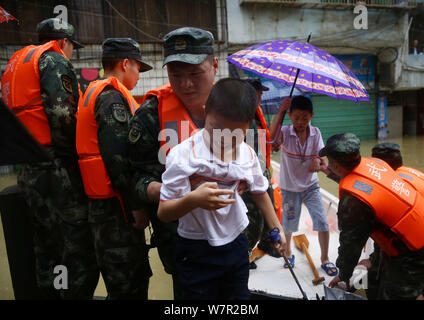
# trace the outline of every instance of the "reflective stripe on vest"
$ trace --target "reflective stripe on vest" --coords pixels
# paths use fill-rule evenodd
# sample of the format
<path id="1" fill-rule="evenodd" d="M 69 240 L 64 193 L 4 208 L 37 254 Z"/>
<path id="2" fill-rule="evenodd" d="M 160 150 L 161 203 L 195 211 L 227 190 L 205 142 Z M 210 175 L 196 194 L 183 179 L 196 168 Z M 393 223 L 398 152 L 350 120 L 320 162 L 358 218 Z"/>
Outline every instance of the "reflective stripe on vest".
<path id="1" fill-rule="evenodd" d="M 340 198 L 345 191 L 349 192 L 372 208 L 375 214 L 377 221 L 388 227 L 395 235 L 403 241 L 408 248 L 412 251 L 420 249 L 424 246 L 424 239 L 423 235 L 424 225 L 424 198 L 412 185 L 401 179 L 389 165 L 379 159 L 373 158 L 362 158 L 360 164 L 347 176 L 340 181 L 339 192 Z M 390 246 L 390 239 L 379 236 L 374 231 L 371 236 L 383 250 Z M 396 253 L 389 250 L 390 252 L 384 251 L 390 255 L 396 255 Z"/>
<path id="2" fill-rule="evenodd" d="M 40 85 L 40 79 L 38 62 L 42 54 L 47 51 L 54 51 L 60 53 L 66 57 L 56 41 L 51 41 L 39 46 L 30 45 L 14 53 L 6 68 L 1 81 L 2 91 L 2 99 L 40 144 L 45 145 L 51 145 L 51 141 L 50 128 L 48 122 L 42 103 Z"/>
<path id="3" fill-rule="evenodd" d="M 411 184 L 412 184 L 415 189 L 423 196 L 424 196 L 424 174 L 421 172 L 415 169 L 403 166 L 400 166 L 396 171 L 396 173 L 406 181 Z"/>
<path id="4" fill-rule="evenodd" d="M 79 100 L 79 105 L 77 117 L 76 142 L 76 146 L 79 159 L 79 164 L 85 191 L 89 198 L 102 199 L 114 197 L 119 195 L 113 188 L 100 153 L 97 137 L 97 132 L 98 126 L 94 113 L 96 97 L 102 92 L 106 86 L 111 85 L 118 91 L 124 95 L 131 109 L 132 115 L 139 106 L 126 87 L 119 82 L 114 76 L 103 80 L 99 80 L 91 82 L 82 99 Z"/>
<path id="5" fill-rule="evenodd" d="M 182 103 L 174 93 L 169 83 L 152 91 L 147 92 L 143 100 L 143 102 L 150 96 L 156 96 L 159 102 L 158 107 L 159 122 L 161 131 L 159 137 L 161 149 L 160 147 L 159 162 L 164 163 L 164 159 L 171 148 L 185 140 L 195 133 L 198 129 L 192 120 L 186 109 Z"/>

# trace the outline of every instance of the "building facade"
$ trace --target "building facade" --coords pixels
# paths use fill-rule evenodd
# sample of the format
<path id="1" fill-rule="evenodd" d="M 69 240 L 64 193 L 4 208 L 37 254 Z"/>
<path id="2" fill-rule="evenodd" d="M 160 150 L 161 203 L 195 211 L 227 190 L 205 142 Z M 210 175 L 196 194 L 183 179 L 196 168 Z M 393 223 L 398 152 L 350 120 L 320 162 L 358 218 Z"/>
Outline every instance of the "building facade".
<path id="1" fill-rule="evenodd" d="M 140 101 L 145 93 L 168 82 L 166 68 L 162 67 L 163 56 L 162 43 L 162 37 L 167 33 L 182 26 L 190 26 L 202 28 L 211 31 L 215 38 L 215 51 L 220 63 L 217 79 L 228 76 L 228 69 L 226 65 L 227 50 L 226 7 L 225 0 L 160 0 L 156 1 L 142 0 L 48 0 L 36 2 L 28 0 L 4 0 L 1 5 L 16 17 L 20 23 L 14 21 L 1 25 L 0 40 L 0 71 L 4 71 L 8 61 L 14 52 L 27 45 L 38 43 L 36 25 L 43 19 L 60 16 L 65 8 L 68 20 L 76 29 L 76 38 L 86 47 L 74 51 L 72 61 L 82 88 L 84 91 L 90 81 L 97 79 L 103 75 L 101 63 L 101 43 L 108 37 L 130 37 L 139 42 L 144 60 L 154 68 L 150 71 L 141 75 L 137 86 L 132 90 L 132 94 Z"/>
<path id="2" fill-rule="evenodd" d="M 420 66 L 419 56 L 411 57 L 408 51 L 412 17 L 420 13 L 420 1 L 373 0 L 361 1 L 347 0 L 227 0 L 228 24 L 228 50 L 230 54 L 240 49 L 256 43 L 274 40 L 288 40 L 305 41 L 311 33 L 310 43 L 332 54 L 350 68 L 367 89 L 371 101 L 358 103 L 312 94 L 311 98 L 314 104 L 315 115 L 311 123 L 321 128 L 324 140 L 333 134 L 343 132 L 353 132 L 363 139 L 376 139 L 379 134 L 379 110 L 387 109 L 385 121 L 382 126 L 389 138 L 406 134 L 419 134 L 417 120 L 415 128 L 412 118 L 419 118 L 420 102 L 418 93 L 424 86 L 424 73 Z M 399 119 L 399 114 L 408 116 Z M 416 117 L 410 111 L 415 110 Z"/>

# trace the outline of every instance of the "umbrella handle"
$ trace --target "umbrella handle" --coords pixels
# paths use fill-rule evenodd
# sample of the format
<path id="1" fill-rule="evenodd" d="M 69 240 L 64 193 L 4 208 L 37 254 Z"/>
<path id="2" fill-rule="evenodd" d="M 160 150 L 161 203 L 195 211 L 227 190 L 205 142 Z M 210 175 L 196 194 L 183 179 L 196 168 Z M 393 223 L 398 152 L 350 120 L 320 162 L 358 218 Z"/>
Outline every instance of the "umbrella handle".
<path id="1" fill-rule="evenodd" d="M 298 67 L 294 82 L 291 89 L 290 94 L 289 98 L 290 97 L 291 99 L 295 86 L 298 77 L 300 70 Z M 308 36 L 306 43 L 309 43 L 311 36 L 311 32 Z"/>

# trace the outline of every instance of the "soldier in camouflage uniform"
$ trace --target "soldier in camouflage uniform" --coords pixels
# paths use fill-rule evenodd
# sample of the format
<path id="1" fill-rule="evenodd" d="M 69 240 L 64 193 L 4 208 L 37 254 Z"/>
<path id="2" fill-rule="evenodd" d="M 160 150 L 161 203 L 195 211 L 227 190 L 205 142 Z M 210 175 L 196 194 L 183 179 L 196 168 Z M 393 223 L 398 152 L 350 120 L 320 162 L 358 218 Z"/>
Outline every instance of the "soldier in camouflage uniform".
<path id="1" fill-rule="evenodd" d="M 265 224 L 263 216 L 255 204 L 249 192 L 245 192 L 242 196 L 248 210 L 247 215 L 250 223 L 243 233 L 245 234 L 248 241 L 248 251 L 250 253 L 257 243 L 258 241 L 263 240 L 258 244 L 259 248 L 275 256 L 276 256 L 275 252 L 267 241 L 267 236 L 270 230 Z M 269 184 L 268 193 L 274 205 L 274 190 L 272 186 L 270 169 L 266 165 L 266 157 L 259 146 L 259 138 L 258 131 L 261 124 L 256 114 L 255 120 L 251 124 L 250 129 L 248 134 L 254 134 L 253 139 L 246 139 L 246 142 L 254 149 L 257 154 L 264 176 L 267 177 Z M 245 81 L 251 84 L 255 89 L 258 95 L 258 105 L 260 106 L 262 94 L 263 91 L 267 91 L 270 89 L 262 84 L 260 79 L 256 78 L 254 79 L 246 79 Z M 254 262 L 251 263 L 251 268 L 255 268 Z"/>
<path id="2" fill-rule="evenodd" d="M 148 218 L 144 211 L 140 209 L 141 205 L 132 182 L 132 174 L 128 159 L 128 125 L 132 114 L 129 102 L 122 92 L 118 91 L 112 84 L 108 84 L 97 96 L 94 103 L 94 116 L 97 127 L 98 148 L 108 176 L 114 190 L 120 195 L 106 198 L 89 199 L 89 222 L 92 228 L 94 239 L 97 260 L 108 292 L 108 299 L 140 299 L 147 300 L 149 279 L 152 274 L 148 259 L 148 249 L 146 245 L 144 231 L 148 224 Z M 129 38 L 108 38 L 103 43 L 102 62 L 105 72 L 105 78 L 92 83 L 87 89 L 82 101 L 85 106 L 91 96 L 90 91 L 100 82 L 113 77 L 130 91 L 135 87 L 139 79 L 139 73 L 147 71 L 152 68 L 141 59 L 141 51 L 137 42 Z M 78 115 L 77 134 L 77 148 L 81 160 L 79 136 L 92 124 L 83 121 L 81 117 L 83 113 L 81 107 Z"/>
<path id="3" fill-rule="evenodd" d="M 18 177 L 18 184 L 23 191 L 33 217 L 34 229 L 34 248 L 36 260 L 36 276 L 38 285 L 46 299 L 60 299 L 60 292 L 63 298 L 78 299 L 88 299 L 92 297 L 98 281 L 99 273 L 94 255 L 94 249 L 87 219 L 88 205 L 81 179 L 75 146 L 76 114 L 79 97 L 79 88 L 73 66 L 68 60 L 72 54 L 72 49 L 83 47 L 73 39 L 74 29 L 70 24 L 63 23 L 61 28 L 56 28 L 54 23 L 59 23 L 58 19 L 48 19 L 38 23 L 37 30 L 41 43 L 56 39 L 67 57 L 53 51 L 47 51 L 39 58 L 39 72 L 42 103 L 49 125 L 52 144 L 46 147 L 54 161 L 24 165 Z M 68 272 L 68 289 L 61 292 L 53 287 L 54 277 L 54 266 L 64 265 Z"/>
<path id="4" fill-rule="evenodd" d="M 142 105 L 136 112 L 130 123 L 129 139 L 130 145 L 130 160 L 136 171 L 134 178 L 140 199 L 145 203 L 145 208 L 150 212 L 150 218 L 154 231 L 152 238 L 152 243 L 157 246 L 159 255 L 166 272 L 172 275 L 174 288 L 174 298 L 179 300 L 180 296 L 179 286 L 176 280 L 175 271 L 174 251 L 177 240 L 177 231 L 178 221 L 170 223 L 163 223 L 157 217 L 157 210 L 159 199 L 161 180 L 161 176 L 166 167 L 158 159 L 160 144 L 158 140 L 160 129 L 158 109 L 159 102 L 157 97 L 146 93 L 147 97 Z M 203 107 L 209 94 L 218 66 L 218 61 L 213 55 L 213 36 L 208 32 L 200 29 L 184 27 L 173 31 L 164 37 L 164 63 L 167 67 L 173 94 L 177 95 L 191 114 L 191 118 L 198 128 L 204 128 L 204 114 Z M 176 82 L 193 83 L 187 86 L 201 103 L 191 109 L 184 103 L 185 99 L 189 101 L 194 97 L 185 97 L 183 92 L 179 97 L 174 87 Z M 258 216 L 257 230 L 250 229 L 252 236 L 248 236 L 251 248 L 256 244 L 263 229 L 263 217 L 255 213 L 250 216 Z M 169 69 L 176 65 L 179 71 L 175 73 Z M 253 206 L 252 202 L 246 202 L 251 213 Z M 202 52 L 205 48 L 210 51 L 208 53 Z M 202 81 L 205 75 L 207 81 Z"/>
<path id="5" fill-rule="evenodd" d="M 339 202 L 338 213 L 338 224 L 340 231 L 338 257 L 336 264 L 339 269 L 339 275 L 332 280 L 329 286 L 333 287 L 342 280 L 348 284 L 365 244 L 373 230 L 379 230 L 392 240 L 392 244 L 399 253 L 397 256 L 388 256 L 378 249 L 373 254 L 372 263 L 378 267 L 378 271 L 374 270 L 370 273 L 370 277 L 378 277 L 378 288 L 376 288 L 376 278 L 371 278 L 372 288 L 375 292 L 372 298 L 388 300 L 409 299 L 416 299 L 421 293 L 424 286 L 424 248 L 414 251 L 410 251 L 403 242 L 389 228 L 378 221 L 372 208 L 348 192 L 344 192 Z M 347 133 L 333 136 L 328 139 L 326 145 L 320 152 L 320 157 L 328 156 L 329 160 L 328 169 L 338 176 L 342 178 L 349 174 L 361 161 L 360 152 L 360 141 L 355 135 Z"/>

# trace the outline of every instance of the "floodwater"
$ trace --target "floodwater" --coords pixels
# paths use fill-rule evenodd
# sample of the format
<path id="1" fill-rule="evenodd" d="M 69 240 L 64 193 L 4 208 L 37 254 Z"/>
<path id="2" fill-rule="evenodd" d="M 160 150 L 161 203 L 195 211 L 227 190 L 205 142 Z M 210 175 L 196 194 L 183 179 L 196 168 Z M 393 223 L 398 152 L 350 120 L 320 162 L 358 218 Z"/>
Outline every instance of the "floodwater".
<path id="1" fill-rule="evenodd" d="M 163 268 L 157 253 L 157 249 L 151 249 L 149 253 L 150 261 L 153 275 L 150 280 L 149 295 L 149 299 L 158 300 L 165 300 L 172 299 L 172 281 L 170 276 L 164 272 Z M 402 152 L 404 165 L 415 168 L 424 172 L 424 136 L 413 137 L 406 137 L 390 140 L 390 142 L 394 142 L 399 144 Z M 3 231 L 0 220 L 0 300 L 12 300 L 14 297 L 7 257 Z M 319 177 L 321 187 L 334 195 L 338 197 L 338 185 L 320 172 Z M 12 174 L 8 175 L 0 175 L 0 191 L 10 185 L 16 184 L 16 176 Z M 364 156 L 370 156 L 372 147 L 378 142 L 377 141 L 365 141 L 361 142 L 361 154 Z M 101 278 L 95 293 L 96 296 L 105 297 L 106 293 L 105 286 Z M 275 153 L 272 158 L 279 163 L 279 153 Z M 149 238 L 149 233 L 146 229 L 146 237 Z"/>

